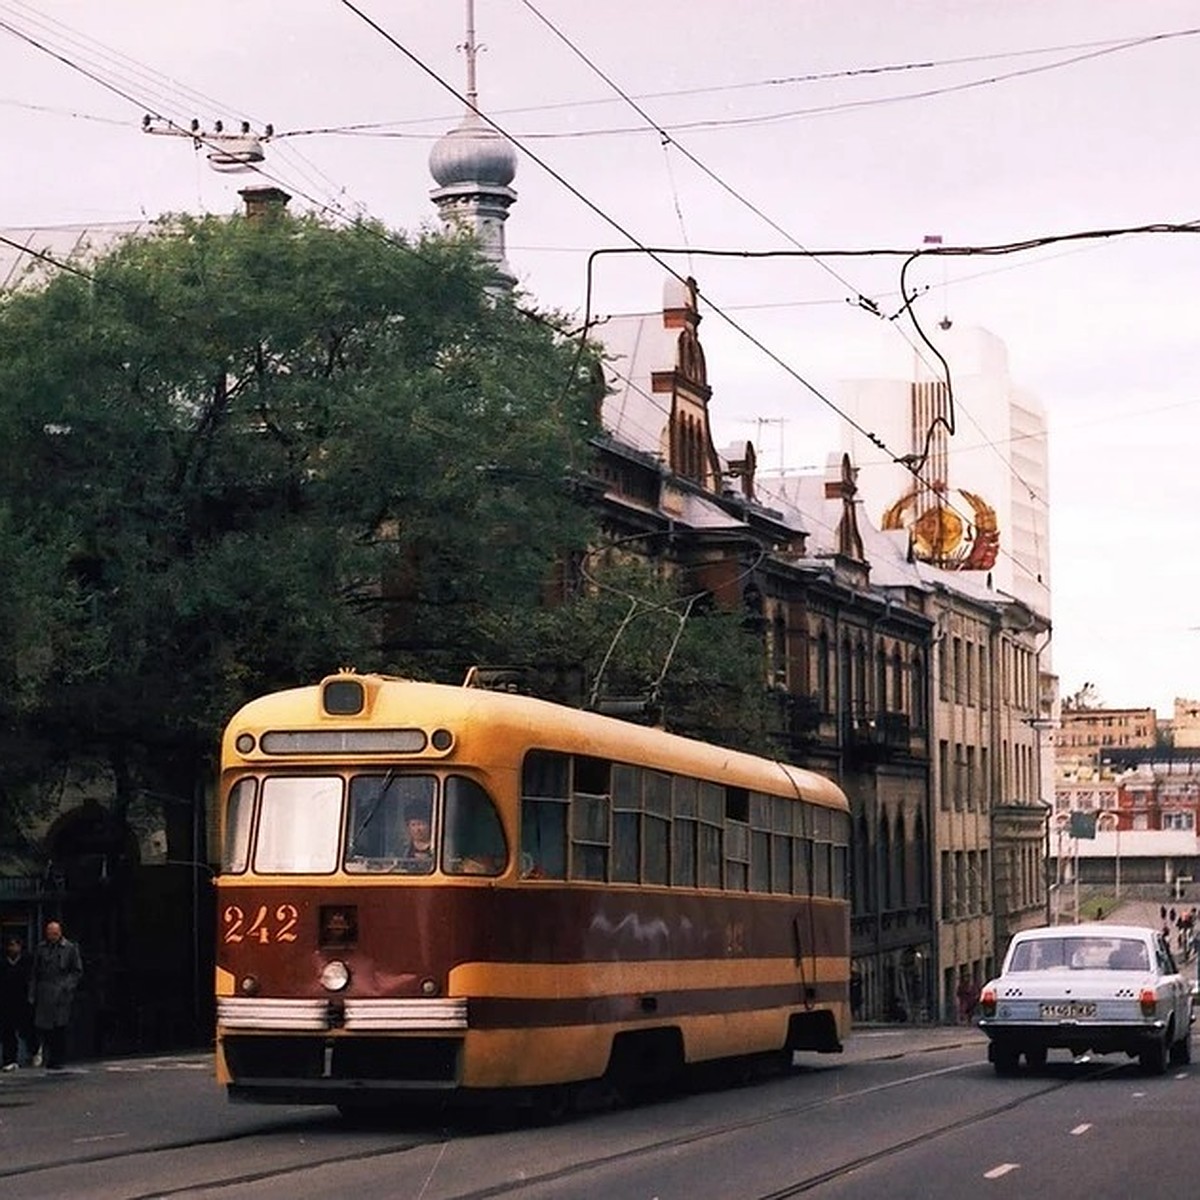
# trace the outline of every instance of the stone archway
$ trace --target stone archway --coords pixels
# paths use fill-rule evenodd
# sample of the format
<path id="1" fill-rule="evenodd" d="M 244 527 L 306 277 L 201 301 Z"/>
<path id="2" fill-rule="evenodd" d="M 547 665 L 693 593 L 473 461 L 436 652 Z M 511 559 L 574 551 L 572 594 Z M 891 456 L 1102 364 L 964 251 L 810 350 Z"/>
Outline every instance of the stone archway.
<path id="1" fill-rule="evenodd" d="M 126 982 L 130 919 L 134 901 L 134 881 L 140 858 L 137 839 L 126 823 L 93 799 L 59 816 L 43 839 L 47 860 L 47 887 L 42 918 L 61 918 L 67 936 L 79 944 L 84 961 L 84 979 L 77 996 L 70 1037 L 72 1055 L 88 1056 L 100 1053 L 114 1044 L 113 1031 L 123 1023 L 123 1013 L 128 1009 Z"/>

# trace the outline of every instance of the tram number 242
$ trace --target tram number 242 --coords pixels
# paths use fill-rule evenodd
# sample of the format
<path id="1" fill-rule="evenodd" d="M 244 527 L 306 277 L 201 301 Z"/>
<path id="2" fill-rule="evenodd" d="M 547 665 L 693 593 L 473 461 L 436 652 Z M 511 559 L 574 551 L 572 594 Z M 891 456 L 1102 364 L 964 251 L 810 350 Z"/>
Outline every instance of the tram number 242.
<path id="1" fill-rule="evenodd" d="M 293 904 L 280 904 L 271 914 L 268 905 L 260 905 L 251 917 L 240 906 L 234 905 L 225 906 L 222 916 L 224 928 L 222 939 L 225 944 L 236 944 L 245 941 L 255 941 L 264 945 L 273 942 L 293 942 L 298 939 L 295 930 L 298 920 L 298 909 Z"/>

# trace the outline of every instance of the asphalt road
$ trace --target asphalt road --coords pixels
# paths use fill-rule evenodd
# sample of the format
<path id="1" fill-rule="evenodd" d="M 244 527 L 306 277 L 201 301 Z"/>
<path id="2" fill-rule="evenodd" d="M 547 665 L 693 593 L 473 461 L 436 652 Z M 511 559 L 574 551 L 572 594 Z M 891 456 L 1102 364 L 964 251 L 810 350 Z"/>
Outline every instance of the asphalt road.
<path id="1" fill-rule="evenodd" d="M 693 1092 L 541 1126 L 510 1122 L 504 1113 L 492 1122 L 410 1118 L 377 1128 L 348 1127 L 332 1110 L 229 1105 L 213 1081 L 209 1056 L 193 1055 L 84 1064 L 61 1076 L 27 1070 L 0 1077 L 0 1195 L 6 1200 L 148 1200 L 152 1197 L 232 1197 L 265 1200 L 348 1196 L 360 1200 L 474 1200 L 511 1195 L 536 1200 L 606 1197 L 667 1200 L 780 1200 L 787 1196 L 948 1200 L 971 1196 L 1103 1200 L 1195 1194 L 1200 1158 L 1193 1132 L 1200 1122 L 1200 1065 L 1148 1079 L 1123 1058 L 1078 1064 L 1054 1055 L 1046 1071 L 999 1080 L 986 1062 L 985 1039 L 973 1028 L 887 1028 L 857 1030 L 841 1056 L 800 1055 L 792 1073 L 746 1086 Z"/>

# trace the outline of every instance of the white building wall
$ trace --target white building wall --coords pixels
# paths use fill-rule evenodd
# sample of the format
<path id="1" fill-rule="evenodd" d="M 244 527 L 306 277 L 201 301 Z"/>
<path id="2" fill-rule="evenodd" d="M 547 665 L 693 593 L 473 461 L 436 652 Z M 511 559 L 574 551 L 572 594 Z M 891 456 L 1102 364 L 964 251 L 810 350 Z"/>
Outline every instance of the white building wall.
<path id="1" fill-rule="evenodd" d="M 991 573 L 993 588 L 1022 600 L 1042 616 L 1050 616 L 1050 580 L 1048 510 L 1048 440 L 1045 413 L 1040 401 L 1012 382 L 1004 342 L 983 329 L 934 330 L 934 342 L 950 364 L 954 401 L 955 435 L 948 440 L 949 487 L 979 494 L 997 512 L 1001 552 Z M 841 423 L 843 445 L 859 468 L 858 484 L 868 518 L 878 526 L 885 511 L 913 486 L 913 475 L 904 467 L 889 460 L 888 451 L 897 456 L 922 453 L 925 431 L 913 428 L 909 383 L 939 378 L 928 364 L 939 365 L 929 352 L 910 365 L 908 376 L 843 381 L 838 388 L 839 403 L 858 424 L 880 438 L 888 448 L 886 452 L 848 423 Z"/>

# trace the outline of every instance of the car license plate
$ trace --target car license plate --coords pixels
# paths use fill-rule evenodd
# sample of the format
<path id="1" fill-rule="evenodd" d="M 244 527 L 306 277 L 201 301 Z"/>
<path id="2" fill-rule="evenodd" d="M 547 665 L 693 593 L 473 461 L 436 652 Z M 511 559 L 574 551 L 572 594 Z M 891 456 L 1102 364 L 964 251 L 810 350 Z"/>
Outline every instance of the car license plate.
<path id="1" fill-rule="evenodd" d="M 1042 1019 L 1065 1019 L 1095 1017 L 1096 1013 L 1096 1004 L 1092 1002 L 1073 1002 L 1044 1003 L 1040 1005 L 1040 1015 Z"/>

